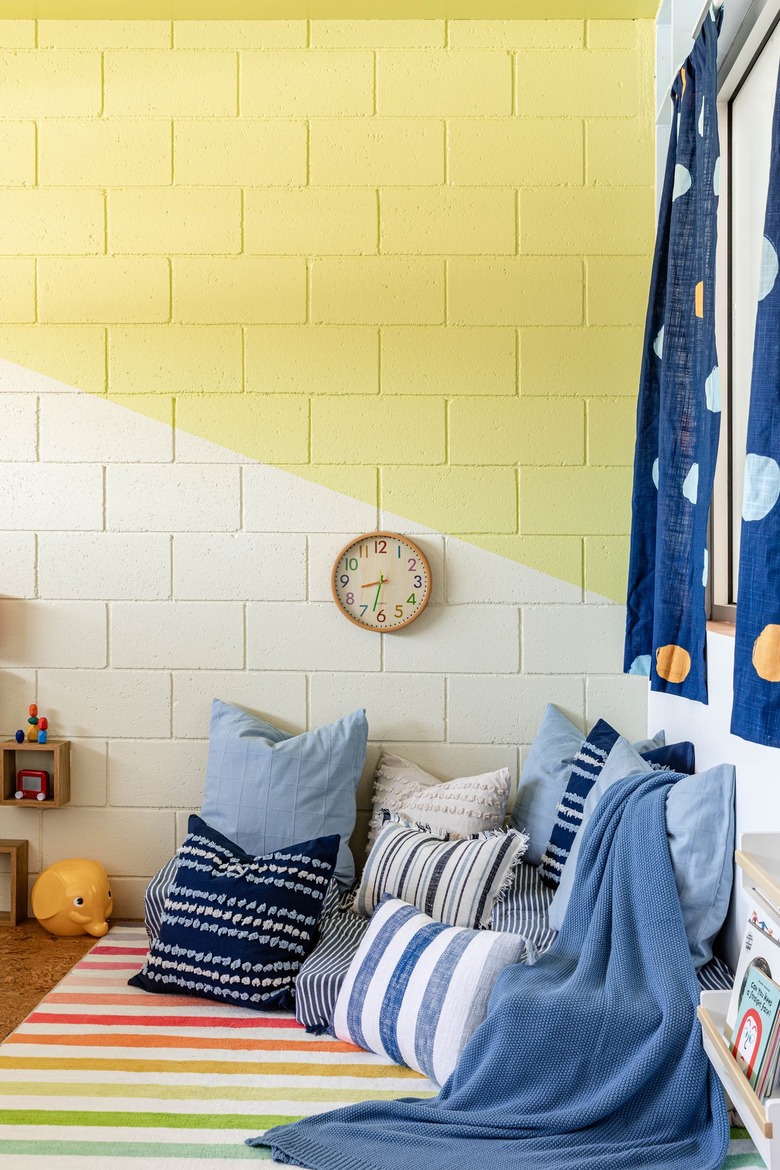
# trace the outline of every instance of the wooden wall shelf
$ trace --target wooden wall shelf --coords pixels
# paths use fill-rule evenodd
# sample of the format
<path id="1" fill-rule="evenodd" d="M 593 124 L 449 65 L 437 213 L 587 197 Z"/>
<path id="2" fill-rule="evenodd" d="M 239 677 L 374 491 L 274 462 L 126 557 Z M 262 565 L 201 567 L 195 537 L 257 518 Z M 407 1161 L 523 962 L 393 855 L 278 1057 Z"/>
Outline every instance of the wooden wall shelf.
<path id="1" fill-rule="evenodd" d="M 0 910 L 0 925 L 17 926 L 27 918 L 28 892 L 28 841 L 19 839 L 0 839 L 0 855 L 8 855 L 10 860 L 10 909 L 6 911 Z"/>
<path id="2" fill-rule="evenodd" d="M 0 743 L 0 754 L 2 758 L 2 792 L 0 796 L 0 806 L 43 809 L 61 807 L 70 801 L 70 740 L 49 739 L 46 744 L 25 742 L 20 744 L 14 740 Z M 18 757 L 28 753 L 41 753 L 39 770 L 48 771 L 51 777 L 52 791 L 51 797 L 43 801 L 15 798 Z"/>

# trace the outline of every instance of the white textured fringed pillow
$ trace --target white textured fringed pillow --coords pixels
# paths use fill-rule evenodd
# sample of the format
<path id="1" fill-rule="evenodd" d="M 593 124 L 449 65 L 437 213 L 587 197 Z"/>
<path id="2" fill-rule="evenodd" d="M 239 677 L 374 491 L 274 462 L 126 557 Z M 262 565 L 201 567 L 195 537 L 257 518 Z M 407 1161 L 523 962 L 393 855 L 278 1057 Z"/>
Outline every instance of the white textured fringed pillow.
<path id="1" fill-rule="evenodd" d="M 452 837 L 465 837 L 501 827 L 509 798 L 511 781 L 509 770 L 505 768 L 477 775 L 441 781 L 413 762 L 391 753 L 383 752 L 376 771 L 371 821 L 369 827 L 367 851 L 371 849 L 382 824 L 382 809 L 398 813 L 410 820 L 447 833 Z"/>
<path id="2" fill-rule="evenodd" d="M 354 903 L 356 913 L 370 917 L 385 895 L 389 894 L 414 906 L 439 922 L 478 929 L 489 927 L 493 905 L 510 885 L 517 865 L 528 846 L 528 836 L 514 829 L 490 831 L 468 839 L 452 839 L 411 824 L 385 811 L 386 821 L 367 860 Z"/>
<path id="3" fill-rule="evenodd" d="M 522 936 L 444 926 L 402 901 L 387 896 L 378 907 L 346 975 L 334 1009 L 332 1030 L 337 1037 L 416 1069 L 441 1086 L 448 1079 L 470 1037 L 485 1018 L 488 1001 L 498 976 L 505 967 L 521 960 L 526 944 Z"/>

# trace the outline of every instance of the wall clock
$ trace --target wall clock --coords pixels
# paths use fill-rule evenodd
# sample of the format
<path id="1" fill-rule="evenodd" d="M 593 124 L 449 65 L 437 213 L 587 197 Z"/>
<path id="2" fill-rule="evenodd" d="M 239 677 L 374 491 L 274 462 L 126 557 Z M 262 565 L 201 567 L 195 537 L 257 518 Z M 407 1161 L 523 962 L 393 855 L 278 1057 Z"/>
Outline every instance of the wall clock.
<path id="1" fill-rule="evenodd" d="M 407 625 L 421 615 L 429 600 L 431 591 L 431 574 L 427 559 L 419 547 L 406 537 L 390 532 L 379 531 L 358 536 L 342 549 L 335 561 L 332 574 L 332 592 L 337 605 L 347 618 L 362 628 L 378 632 L 393 632 Z"/>

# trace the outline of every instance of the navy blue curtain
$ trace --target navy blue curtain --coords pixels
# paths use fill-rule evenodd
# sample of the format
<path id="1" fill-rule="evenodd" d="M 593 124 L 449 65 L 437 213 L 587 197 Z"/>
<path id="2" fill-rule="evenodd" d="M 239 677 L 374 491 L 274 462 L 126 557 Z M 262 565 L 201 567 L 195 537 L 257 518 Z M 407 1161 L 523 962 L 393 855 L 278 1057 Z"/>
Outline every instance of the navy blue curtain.
<path id="1" fill-rule="evenodd" d="M 759 282 L 743 498 L 737 612 L 732 733 L 755 742 L 780 748 L 780 509 L 777 505 L 780 494 L 780 293 L 778 276 L 780 245 L 780 89 L 775 101 L 772 135 L 770 174 Z"/>
<path id="2" fill-rule="evenodd" d="M 716 107 L 717 79 L 717 42 L 722 13 L 709 11 L 691 54 L 677 76 L 672 90 L 673 120 L 661 202 L 644 342 L 637 419 L 624 671 L 650 676 L 652 689 L 707 702 L 705 589 L 708 569 L 707 528 L 720 425 L 720 394 L 714 323 L 719 147 Z"/>

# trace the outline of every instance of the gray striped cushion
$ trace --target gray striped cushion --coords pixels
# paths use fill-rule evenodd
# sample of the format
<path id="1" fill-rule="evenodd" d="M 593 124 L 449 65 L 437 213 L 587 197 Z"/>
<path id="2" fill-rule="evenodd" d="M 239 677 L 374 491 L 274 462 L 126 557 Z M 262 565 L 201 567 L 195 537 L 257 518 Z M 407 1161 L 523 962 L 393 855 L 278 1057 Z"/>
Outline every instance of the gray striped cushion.
<path id="1" fill-rule="evenodd" d="M 295 995 L 295 1019 L 311 1032 L 320 1033 L 326 1031 L 332 1018 L 334 1006 L 348 969 L 371 921 L 346 908 L 323 917 L 320 923 L 320 936 L 317 945 L 304 962 L 296 978 Z"/>
<path id="2" fill-rule="evenodd" d="M 556 936 L 556 932 L 550 929 L 548 921 L 548 909 L 554 892 L 539 877 L 538 868 L 523 861 L 516 869 L 511 883 L 505 894 L 495 903 L 491 917 L 490 928 L 495 931 L 519 934 L 532 944 L 539 955 L 549 949 Z"/>
<path id="3" fill-rule="evenodd" d="M 144 898 L 145 926 L 151 945 L 159 938 L 165 903 L 172 888 L 178 867 L 178 855 L 174 855 L 157 873 L 151 880 L 146 889 Z"/>
<path id="4" fill-rule="evenodd" d="M 346 975 L 334 1012 L 332 1032 L 339 1038 L 418 1070 L 440 1085 L 447 1080 L 472 1034 L 485 1018 L 488 1001 L 499 974 L 507 965 L 521 961 L 526 944 L 520 936 L 445 926 L 396 898 L 386 897 L 378 907 Z"/>
<path id="5" fill-rule="evenodd" d="M 733 987 L 734 975 L 725 962 L 715 955 L 711 960 L 697 971 L 697 975 L 700 986 L 706 990 L 729 990 Z"/>
<path id="6" fill-rule="evenodd" d="M 514 871 L 528 844 L 528 837 L 516 830 L 488 832 L 469 839 L 450 840 L 411 825 L 392 814 L 388 814 L 388 820 L 380 832 L 367 861 L 355 901 L 355 910 L 366 916 L 371 915 L 385 894 L 390 894 L 418 908 L 436 920 L 450 925 L 480 928 L 489 926 L 493 906 L 499 896 L 511 882 Z"/>
<path id="7" fill-rule="evenodd" d="M 332 1020 L 334 1006 L 348 969 L 370 925 L 370 920 L 352 911 L 349 896 L 344 894 L 341 906 L 333 913 L 322 912 L 319 943 L 304 962 L 296 981 L 296 1019 L 311 1031 L 322 1032 Z M 492 931 L 521 935 L 539 955 L 548 949 L 557 935 L 548 927 L 547 910 L 554 892 L 539 879 L 537 867 L 522 862 L 517 866 L 509 888 L 493 907 L 490 924 Z"/>
<path id="8" fill-rule="evenodd" d="M 322 915 L 320 941 L 305 961 L 296 980 L 296 1019 L 309 1029 L 321 1032 L 330 1022 L 337 997 L 351 962 L 372 921 L 352 913 L 347 904 L 349 895 L 342 895 L 342 903 L 335 912 Z M 523 862 L 516 869 L 511 885 L 504 896 L 494 905 L 490 926 L 491 931 L 522 935 L 528 945 L 541 955 L 549 949 L 557 934 L 549 927 L 547 911 L 554 892 L 539 877 L 537 867 Z M 699 984 L 706 989 L 731 989 L 734 976 L 720 959 L 714 958 L 698 972 Z"/>

